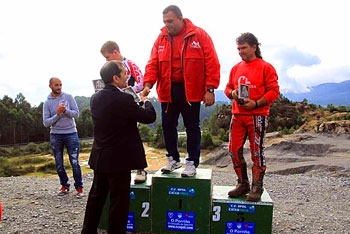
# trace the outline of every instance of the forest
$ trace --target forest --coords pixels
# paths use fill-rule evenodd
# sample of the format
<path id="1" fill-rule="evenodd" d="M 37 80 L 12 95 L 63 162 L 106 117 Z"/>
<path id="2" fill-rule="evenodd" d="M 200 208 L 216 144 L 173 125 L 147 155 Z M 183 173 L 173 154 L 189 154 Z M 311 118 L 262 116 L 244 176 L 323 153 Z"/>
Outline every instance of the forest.
<path id="1" fill-rule="evenodd" d="M 50 129 L 43 126 L 42 116 L 43 106 L 43 101 L 37 106 L 33 106 L 27 101 L 22 93 L 19 93 L 14 100 L 6 94 L 1 100 L 0 98 L 0 145 L 8 145 L 25 144 L 31 142 L 44 142 L 49 141 L 50 137 L 49 133 Z M 93 136 L 93 126 L 90 109 L 90 97 L 76 96 L 75 98 L 80 112 L 79 117 L 75 120 L 78 132 L 79 138 L 87 138 Z M 160 121 L 160 104 L 156 98 L 152 98 L 152 102 L 157 112 L 157 121 L 154 123 L 147 126 L 155 131 Z M 201 121 L 205 119 L 209 120 L 210 116 L 214 110 L 215 106 L 205 108 L 201 108 Z M 184 129 L 182 119 L 179 122 L 179 130 Z"/>
<path id="2" fill-rule="evenodd" d="M 25 144 L 31 142 L 39 143 L 49 141 L 49 135 L 50 129 L 43 126 L 42 117 L 43 102 L 36 106 L 32 106 L 25 98 L 22 93 L 19 93 L 14 100 L 10 97 L 6 95 L 0 100 L 0 146 L 8 145 Z M 320 111 L 327 110 L 331 112 L 337 111 L 346 112 L 350 112 L 350 107 L 342 106 L 337 106 L 330 104 L 326 107 L 313 104 L 308 104 L 307 98 L 300 102 L 292 102 L 280 93 L 279 97 L 271 106 L 270 111 L 268 132 L 277 131 L 282 131 L 285 133 L 291 133 L 296 130 L 307 121 L 311 119 L 304 116 L 305 111 L 320 110 Z M 228 139 L 229 126 L 231 118 L 231 104 L 227 102 L 216 102 L 214 106 L 206 107 L 202 104 L 200 115 L 201 127 L 204 132 L 206 131 L 215 136 L 219 136 L 223 141 Z M 76 96 L 75 98 L 81 115 L 75 120 L 77 127 L 79 138 L 88 138 L 93 136 L 93 126 L 89 104 L 90 104 L 90 97 Z M 154 123 L 144 126 L 140 129 L 141 137 L 143 132 L 147 132 L 147 134 L 155 135 L 161 131 L 160 118 L 160 104 L 154 96 L 151 100 L 157 113 L 157 118 Z M 180 117 L 178 127 L 178 131 L 184 131 L 183 121 Z"/>

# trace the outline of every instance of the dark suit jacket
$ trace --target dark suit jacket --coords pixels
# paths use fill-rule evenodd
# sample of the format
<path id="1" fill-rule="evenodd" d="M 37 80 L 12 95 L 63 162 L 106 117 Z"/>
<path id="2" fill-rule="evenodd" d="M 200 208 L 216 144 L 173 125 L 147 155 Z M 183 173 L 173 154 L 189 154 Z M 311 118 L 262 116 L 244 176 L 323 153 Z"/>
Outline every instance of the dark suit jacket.
<path id="1" fill-rule="evenodd" d="M 150 101 L 145 101 L 145 108 L 141 107 L 136 103 L 131 95 L 122 92 L 112 85 L 107 85 L 104 89 L 96 93 L 92 96 L 90 105 L 94 128 L 94 141 L 89 161 L 90 166 L 95 172 L 102 173 L 113 173 L 124 172 L 136 169 L 142 169 L 148 166 L 145 157 L 145 153 L 136 122 L 145 123 L 151 123 L 155 121 L 156 117 L 156 113 Z"/>

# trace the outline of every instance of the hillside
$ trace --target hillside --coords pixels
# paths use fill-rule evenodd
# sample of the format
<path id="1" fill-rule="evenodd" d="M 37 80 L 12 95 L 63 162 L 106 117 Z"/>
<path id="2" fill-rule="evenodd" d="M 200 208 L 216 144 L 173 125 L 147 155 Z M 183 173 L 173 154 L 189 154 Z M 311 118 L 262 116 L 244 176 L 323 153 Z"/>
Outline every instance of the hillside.
<path id="1" fill-rule="evenodd" d="M 327 106 L 328 104 L 339 105 L 350 106 L 350 80 L 339 83 L 326 83 L 311 87 L 310 88 L 310 92 L 304 93 L 283 93 L 287 98 L 293 101 L 302 102 L 305 97 L 308 101 L 308 103 L 312 103 L 318 105 Z"/>

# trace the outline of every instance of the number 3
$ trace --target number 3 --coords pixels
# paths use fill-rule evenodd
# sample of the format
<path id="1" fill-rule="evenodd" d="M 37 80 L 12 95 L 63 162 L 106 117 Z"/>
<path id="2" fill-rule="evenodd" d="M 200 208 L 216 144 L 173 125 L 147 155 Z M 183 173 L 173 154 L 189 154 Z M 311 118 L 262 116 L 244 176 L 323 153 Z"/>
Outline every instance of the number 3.
<path id="1" fill-rule="evenodd" d="M 213 212 L 215 212 L 215 213 L 212 217 L 212 221 L 220 221 L 220 218 L 221 206 L 214 206 L 213 208 Z"/>

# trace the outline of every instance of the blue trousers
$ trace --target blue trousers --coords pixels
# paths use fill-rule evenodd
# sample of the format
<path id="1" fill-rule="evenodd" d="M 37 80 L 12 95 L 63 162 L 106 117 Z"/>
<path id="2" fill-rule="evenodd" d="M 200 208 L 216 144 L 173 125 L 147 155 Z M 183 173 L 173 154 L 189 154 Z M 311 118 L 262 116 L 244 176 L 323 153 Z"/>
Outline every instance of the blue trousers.
<path id="1" fill-rule="evenodd" d="M 187 136 L 187 146 L 188 158 L 185 159 L 189 161 L 194 161 L 194 165 L 197 167 L 199 163 L 201 144 L 200 117 L 200 102 L 187 102 L 183 83 L 172 83 L 172 103 L 161 103 L 162 115 L 162 121 L 163 135 L 167 152 L 167 156 L 172 156 L 175 161 L 180 161 L 180 155 L 178 151 L 178 133 L 177 129 L 178 123 L 178 119 L 180 114 L 182 115 Z"/>
<path id="2" fill-rule="evenodd" d="M 69 179 L 66 172 L 64 165 L 64 159 L 63 155 L 64 149 L 64 145 L 66 148 L 69 156 L 69 160 L 72 167 L 73 173 L 73 177 L 75 182 L 74 184 L 75 188 L 83 188 L 82 176 L 81 169 L 79 163 L 79 155 L 80 145 L 78 136 L 76 132 L 75 133 L 63 134 L 50 134 L 50 140 L 51 146 L 55 160 L 56 167 L 56 171 L 58 175 L 60 180 L 60 184 L 63 186 L 70 187 Z"/>

